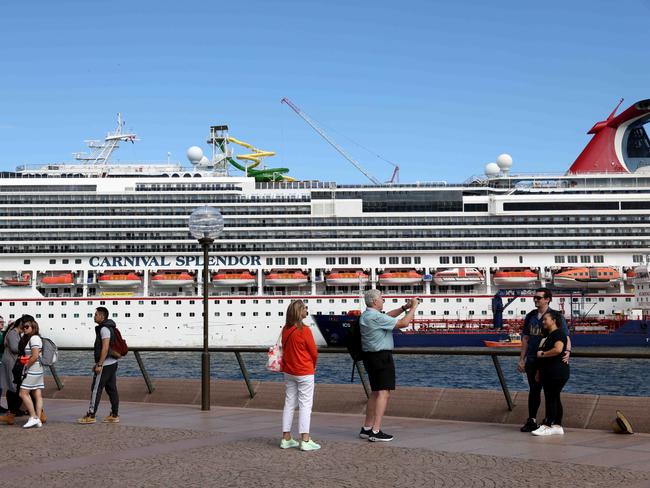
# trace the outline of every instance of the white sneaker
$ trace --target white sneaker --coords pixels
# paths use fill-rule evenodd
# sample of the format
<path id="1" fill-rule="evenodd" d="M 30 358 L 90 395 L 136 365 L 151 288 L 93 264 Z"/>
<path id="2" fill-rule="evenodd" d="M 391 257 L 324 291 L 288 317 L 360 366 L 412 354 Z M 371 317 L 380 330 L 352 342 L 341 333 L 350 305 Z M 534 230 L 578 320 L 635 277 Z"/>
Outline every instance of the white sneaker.
<path id="1" fill-rule="evenodd" d="M 38 417 L 30 417 L 27 422 L 23 425 L 23 428 L 31 428 L 35 427 L 38 428 L 42 427 L 42 423 Z"/>
<path id="2" fill-rule="evenodd" d="M 550 430 L 552 431 L 551 434 L 554 435 L 564 435 L 564 431 L 562 426 L 555 424 L 551 426 Z"/>
<path id="3" fill-rule="evenodd" d="M 311 439 L 307 441 L 301 441 L 300 446 L 300 450 L 303 451 L 312 451 L 320 449 L 321 447 L 320 445 L 316 443 Z"/>
<path id="4" fill-rule="evenodd" d="M 299 447 L 300 443 L 292 438 L 288 440 L 285 440 L 284 437 L 281 441 L 280 446 L 282 449 L 286 449 L 290 448 Z"/>
<path id="5" fill-rule="evenodd" d="M 553 433 L 551 428 L 545 425 L 541 425 L 539 428 L 531 432 L 532 435 L 537 436 L 545 436 L 552 435 L 552 432 Z"/>

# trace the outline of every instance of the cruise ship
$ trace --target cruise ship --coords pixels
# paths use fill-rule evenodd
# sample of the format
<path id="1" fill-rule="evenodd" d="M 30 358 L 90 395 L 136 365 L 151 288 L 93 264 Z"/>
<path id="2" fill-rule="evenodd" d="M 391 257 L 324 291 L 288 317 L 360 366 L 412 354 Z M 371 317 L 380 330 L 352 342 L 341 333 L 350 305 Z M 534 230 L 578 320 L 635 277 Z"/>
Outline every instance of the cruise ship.
<path id="1" fill-rule="evenodd" d="M 209 341 L 211 346 L 268 346 L 277 340 L 288 304 L 298 297 L 309 304 L 313 324 L 325 317 L 344 317 L 363 308 L 360 296 L 366 288 L 378 288 L 386 295 L 386 308 L 396 308 L 412 295 L 423 298 L 411 331 L 487 327 L 493 324 L 492 300 L 512 289 L 554 288 L 553 306 L 571 319 L 618 322 L 642 316 L 634 294 L 634 268 L 645 262 L 650 242 L 650 142 L 644 127 L 650 120 L 650 100 L 643 100 L 597 124 L 589 132 L 594 137 L 564 175 L 518 174 L 512 171 L 512 158 L 504 154 L 485 167 L 485 174 L 459 183 L 434 183 L 347 185 L 317 181 L 294 181 L 286 168 L 268 168 L 264 164 L 273 154 L 229 136 L 227 125 L 210 127 L 206 153 L 196 145 L 187 150 L 190 163 L 112 164 L 109 158 L 121 143 L 137 141 L 118 117 L 117 128 L 100 141 L 90 141 L 91 154 L 76 154 L 76 162 L 26 166 L 0 173 L 0 317 L 8 322 L 27 312 L 37 318 L 43 333 L 61 346 L 90 346 L 94 337 L 93 309 L 105 305 L 131 346 L 200 346 L 202 342 L 202 249 L 188 231 L 188 217 L 198 206 L 216 207 L 224 217 L 225 227 L 209 251 Z M 530 293 L 516 293 L 502 313 L 506 328 L 515 329 L 533 305 Z M 312 329 L 319 345 L 326 340 L 316 326 Z M 235 146 L 246 148 L 248 154 L 236 154 Z"/>

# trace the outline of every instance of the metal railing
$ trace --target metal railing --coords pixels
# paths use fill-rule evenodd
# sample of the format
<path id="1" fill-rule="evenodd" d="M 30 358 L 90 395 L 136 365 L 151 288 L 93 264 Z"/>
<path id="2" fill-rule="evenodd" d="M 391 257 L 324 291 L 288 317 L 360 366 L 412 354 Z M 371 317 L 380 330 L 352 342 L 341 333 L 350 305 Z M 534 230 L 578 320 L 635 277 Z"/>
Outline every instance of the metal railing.
<path id="1" fill-rule="evenodd" d="M 499 356 L 520 356 L 520 350 L 511 350 L 480 348 L 438 348 L 397 348 L 393 350 L 393 355 L 436 355 L 459 356 L 491 356 L 499 382 L 504 395 L 508 410 L 512 411 L 514 406 L 508 385 L 499 360 Z M 650 361 L 650 349 L 642 351 L 637 350 L 631 351 L 621 348 L 593 348 L 578 350 L 574 347 L 570 358 L 646 359 Z M 209 347 L 209 353 L 234 353 L 251 399 L 256 395 L 242 353 L 268 353 L 268 347 Z M 204 348 L 196 347 L 136 347 L 128 349 L 133 353 L 136 360 L 149 394 L 154 392 L 155 386 L 148 372 L 141 356 L 141 352 L 202 352 Z M 370 390 L 363 364 L 359 361 L 354 364 L 367 398 L 370 394 Z M 323 347 L 318 349 L 319 354 L 349 354 L 345 348 Z M 59 390 L 64 386 L 59 376 L 55 366 L 50 366 L 50 371 Z M 58 351 L 93 351 L 91 347 L 60 347 Z"/>

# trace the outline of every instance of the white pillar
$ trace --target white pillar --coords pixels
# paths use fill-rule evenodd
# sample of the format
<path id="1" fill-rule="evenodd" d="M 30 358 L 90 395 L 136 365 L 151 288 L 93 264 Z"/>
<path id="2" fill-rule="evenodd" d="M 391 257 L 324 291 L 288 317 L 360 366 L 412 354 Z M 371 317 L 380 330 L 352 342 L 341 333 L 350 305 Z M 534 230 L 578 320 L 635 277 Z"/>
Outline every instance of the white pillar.
<path id="1" fill-rule="evenodd" d="M 263 276 L 264 272 L 263 268 L 258 270 L 257 279 L 257 295 L 260 296 L 263 294 Z"/>
<path id="2" fill-rule="evenodd" d="M 485 268 L 484 273 L 485 278 L 486 282 L 486 291 L 489 296 L 493 293 L 492 288 L 492 284 L 490 268 L 489 266 Z"/>
<path id="3" fill-rule="evenodd" d="M 88 270 L 84 269 L 83 271 L 82 269 L 82 297 L 87 297 L 88 295 Z"/>
<path id="4" fill-rule="evenodd" d="M 619 266 L 618 269 L 619 274 L 621 278 L 621 279 L 619 283 L 619 292 L 621 293 L 625 293 L 625 274 L 622 266 Z"/>
<path id="5" fill-rule="evenodd" d="M 316 279 L 315 281 L 316 275 L 316 270 L 317 269 L 313 268 L 310 270 L 311 290 L 311 295 L 314 296 L 316 295 Z"/>
<path id="6" fill-rule="evenodd" d="M 149 271 L 145 269 L 144 271 L 143 269 L 143 296 L 148 296 L 149 294 L 148 292 L 150 275 Z"/>

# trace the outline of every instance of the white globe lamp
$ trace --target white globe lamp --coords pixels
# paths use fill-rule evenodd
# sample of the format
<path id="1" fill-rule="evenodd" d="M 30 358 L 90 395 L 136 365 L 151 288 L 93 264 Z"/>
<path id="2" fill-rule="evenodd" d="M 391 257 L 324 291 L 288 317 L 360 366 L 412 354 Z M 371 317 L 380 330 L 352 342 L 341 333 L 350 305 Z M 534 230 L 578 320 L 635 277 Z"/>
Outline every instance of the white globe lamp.
<path id="1" fill-rule="evenodd" d="M 222 214 L 216 209 L 212 207 L 204 206 L 193 211 L 189 218 L 189 230 L 193 237 L 200 240 L 205 239 L 213 240 L 223 231 L 224 225 L 224 220 Z"/>

